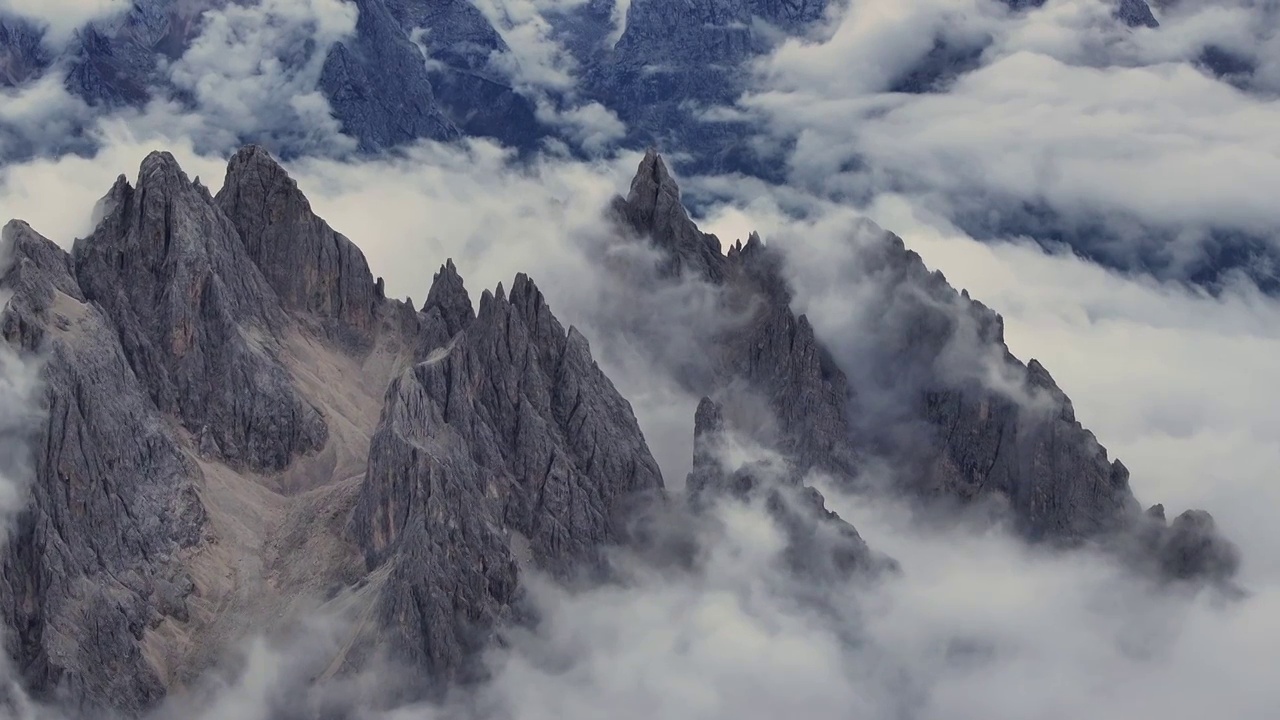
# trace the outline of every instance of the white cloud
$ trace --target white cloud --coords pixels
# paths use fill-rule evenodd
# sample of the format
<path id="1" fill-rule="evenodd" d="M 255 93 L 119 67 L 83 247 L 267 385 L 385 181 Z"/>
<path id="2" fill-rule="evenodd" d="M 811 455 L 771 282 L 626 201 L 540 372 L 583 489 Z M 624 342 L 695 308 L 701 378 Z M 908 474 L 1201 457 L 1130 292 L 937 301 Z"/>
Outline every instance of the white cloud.
<path id="1" fill-rule="evenodd" d="M 173 85 L 191 94 L 197 106 L 196 113 L 206 124 L 219 131 L 276 145 L 286 143 L 297 153 L 334 153 L 354 149 L 354 142 L 341 134 L 341 128 L 317 85 L 329 47 L 354 33 L 358 10 L 354 4 L 340 0 L 266 0 L 252 5 L 232 5 L 204 13 L 202 30 L 179 60 L 168 69 Z"/>
<path id="2" fill-rule="evenodd" d="M 1280 148 L 1269 129 L 1280 119 L 1280 100 L 1265 91 L 1280 49 L 1260 27 L 1271 27 L 1275 10 L 1246 2 L 1206 5 L 1187 2 L 1163 13 L 1160 31 L 1126 28 L 1111 19 L 1111 5 L 1100 0 L 1059 0 L 1033 12 L 1010 15 L 985 0 L 962 3 L 857 3 L 841 16 L 826 40 L 791 40 L 760 64 L 758 85 L 740 105 L 768 121 L 775 134 L 796 138 L 790 162 L 791 179 L 817 192 L 866 200 L 884 190 L 911 192 L 948 217 L 999 226 L 1000 220 L 1042 205 L 1077 224 L 1101 221 L 1123 246 L 1110 248 L 1110 255 L 1131 263 L 1139 247 L 1165 256 L 1175 271 L 1201 258 L 1209 228 L 1234 228 L 1268 238 L 1276 237 L 1280 219 L 1265 190 L 1280 180 Z M 963 75 L 942 92 L 919 95 L 887 94 L 889 83 L 928 53 L 935 35 L 954 45 L 982 47 L 983 36 L 991 37 L 976 69 Z M 1241 91 L 1204 73 L 1196 64 L 1202 49 L 1211 42 L 1254 59 L 1260 65 L 1249 91 Z M 1149 229 L 1159 229 L 1168 246 L 1156 246 Z"/>

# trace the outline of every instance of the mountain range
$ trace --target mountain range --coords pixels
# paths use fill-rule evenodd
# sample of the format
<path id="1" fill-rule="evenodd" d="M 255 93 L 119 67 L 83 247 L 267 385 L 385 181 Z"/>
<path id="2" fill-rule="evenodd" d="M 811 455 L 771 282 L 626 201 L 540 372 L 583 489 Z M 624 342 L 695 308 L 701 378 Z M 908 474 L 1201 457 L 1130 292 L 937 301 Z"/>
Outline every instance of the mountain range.
<path id="1" fill-rule="evenodd" d="M 704 171 L 743 170 L 765 174 L 778 158 L 741 147 L 742 124 L 704 117 L 707 110 L 732 105 L 747 88 L 752 63 L 788 38 L 802 38 L 820 31 L 830 8 L 826 0 L 805 0 L 799 3 L 745 0 L 673 3 L 662 0 L 639 0 L 626 5 L 624 17 L 615 17 L 615 4 L 592 0 L 547 12 L 548 31 L 569 56 L 563 62 L 579 80 L 576 87 L 542 95 L 524 86 L 511 68 L 517 62 L 494 16 L 468 0 L 350 0 L 357 17 L 352 32 L 326 47 L 310 37 L 294 39 L 271 60 L 297 72 L 309 65 L 319 69 L 305 79 L 326 98 L 341 129 L 367 153 L 393 148 L 418 139 L 448 140 L 464 136 L 490 137 L 510 147 L 529 151 L 551 137 L 577 144 L 548 115 L 556 110 L 597 102 L 625 124 L 625 136 L 616 139 L 630 146 L 659 145 L 689 158 L 684 166 Z M 155 99 L 193 103 L 198 89 L 174 77 L 174 67 L 205 29 L 203 15 L 229 6 L 224 0 L 135 0 L 116 13 L 78 28 L 63 48 L 49 47 L 44 30 L 18 16 L 0 17 L 0 86 L 19 86 L 47 73 L 60 74 L 68 91 L 90 104 L 107 108 L 140 107 Z M 935 50 L 891 86 L 905 92 L 924 92 L 965 69 L 983 47 L 950 47 L 941 38 Z M 1115 19 L 1131 26 L 1155 27 L 1158 23 L 1144 0 L 1119 0 Z M 1039 8 L 1045 0 L 999 0 L 1018 13 Z M 279 149 L 287 155 L 295 150 L 287 141 Z"/>
<path id="2" fill-rule="evenodd" d="M 572 585 L 610 583 L 614 548 L 632 548 L 660 567 L 691 563 L 686 528 L 709 522 L 710 509 L 739 502 L 764 506 L 783 533 L 785 571 L 815 582 L 875 583 L 881 575 L 913 572 L 827 507 L 819 479 L 845 494 L 902 497 L 926 514 L 986 516 L 1029 543 L 1065 553 L 1099 549 L 1159 584 L 1232 588 L 1240 554 L 1204 511 L 1189 510 L 1168 521 L 1160 504 L 1144 510 L 1129 487 L 1129 472 L 1077 421 L 1072 404 L 1039 361 L 1020 362 L 1007 350 L 1001 316 L 951 286 L 892 234 L 870 225 L 856 245 L 857 271 L 842 279 L 875 338 L 875 352 L 851 366 L 795 307 L 790 256 L 757 235 L 729 244 L 698 229 L 662 156 L 649 151 L 626 192 L 599 211 L 619 248 L 596 268 L 619 296 L 639 300 L 672 288 L 695 286 L 713 300 L 682 361 L 667 368 L 674 383 L 702 399 L 687 426 L 696 439 L 688 478 L 663 477 L 635 413 L 593 356 L 592 338 L 562 324 L 532 278 L 522 274 L 474 297 L 451 259 L 438 268 L 422 306 L 389 297 L 358 247 L 318 216 L 287 171 L 262 147 L 246 146 L 232 157 L 216 195 L 163 151 L 145 158 L 133 183 L 122 175 L 95 208 L 96 228 L 67 251 L 19 220 L 4 226 L 0 333 L 10 354 L 39 367 L 38 420 L 0 434 L 30 482 L 0 555 L 0 613 L 6 648 L 24 693 L 75 718 L 109 711 L 136 718 L 196 686 L 239 639 L 327 613 L 346 620 L 300 673 L 303 686 L 338 683 L 371 667 L 409 668 L 381 703 L 436 697 L 484 678 L 482 656 L 509 628 L 537 626 L 538 616 L 525 599 L 531 576 Z M 658 342 L 679 323 L 658 318 L 637 341 Z M 339 718 L 355 710 L 339 698 L 326 711 Z"/>

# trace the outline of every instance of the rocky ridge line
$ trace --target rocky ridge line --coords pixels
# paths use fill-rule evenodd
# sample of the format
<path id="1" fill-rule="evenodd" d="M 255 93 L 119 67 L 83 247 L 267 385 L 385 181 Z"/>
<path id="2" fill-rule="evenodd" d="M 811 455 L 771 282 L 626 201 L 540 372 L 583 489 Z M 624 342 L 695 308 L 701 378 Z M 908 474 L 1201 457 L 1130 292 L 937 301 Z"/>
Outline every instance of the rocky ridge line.
<path id="1" fill-rule="evenodd" d="M 777 437 L 765 438 L 803 473 L 814 469 L 830 474 L 852 491 L 866 491 L 864 459 L 877 458 L 898 469 L 892 490 L 925 501 L 925 505 L 996 503 L 1024 538 L 1066 545 L 1096 542 L 1123 549 L 1139 543 L 1142 564 L 1152 563 L 1163 577 L 1228 582 L 1240 564 L 1237 548 L 1218 533 L 1209 514 L 1191 509 L 1166 528 L 1162 512 L 1143 513 L 1128 484 L 1129 472 L 1077 421 L 1072 404 L 1039 362 L 1020 363 L 1005 346 L 1001 317 L 952 287 L 891 233 L 871 227 L 847 283 L 878 288 L 863 316 L 875 354 L 852 365 L 840 361 L 814 333 L 806 317 L 794 313 L 786 255 L 764 244 L 756 234 L 721 253 L 719 238 L 700 232 L 681 204 L 679 188 L 656 151 L 650 150 L 641 161 L 627 197 L 615 199 L 611 210 L 621 228 L 662 251 L 659 271 L 671 282 L 706 282 L 723 289 L 724 316 L 733 317 L 748 307 L 747 320 L 727 323 L 730 329 L 705 339 L 705 349 L 724 370 L 712 385 L 687 388 L 697 394 L 730 397 L 744 386 L 764 397 L 778 423 Z M 990 363 L 1010 387 L 993 386 L 978 372 L 956 374 L 949 366 L 958 353 L 971 364 Z M 892 388 L 893 410 L 873 403 Z M 860 375 L 850 378 L 845 369 L 856 366 Z"/>

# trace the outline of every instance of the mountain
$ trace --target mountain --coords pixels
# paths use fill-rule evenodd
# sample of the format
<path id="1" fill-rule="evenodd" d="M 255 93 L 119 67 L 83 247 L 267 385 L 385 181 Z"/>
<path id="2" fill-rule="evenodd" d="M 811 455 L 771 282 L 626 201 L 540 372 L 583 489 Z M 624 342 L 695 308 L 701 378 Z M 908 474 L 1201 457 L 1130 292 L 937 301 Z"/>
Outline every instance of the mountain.
<path id="1" fill-rule="evenodd" d="M 40 418 L 21 441 L 30 452 L 29 490 L 0 553 L 0 614 L 8 655 L 31 694 L 76 716 L 110 710 L 134 717 L 195 686 L 242 637 L 326 613 L 348 618 L 298 673 L 301 684 L 338 679 L 385 661 L 416 669 L 389 701 L 434 695 L 485 676 L 481 653 L 509 625 L 536 623 L 521 598 L 529 572 L 570 584 L 608 582 L 610 548 L 661 544 L 664 523 L 712 523 L 707 509 L 726 502 L 762 502 L 783 531 L 785 569 L 817 584 L 911 570 L 874 550 L 849 520 L 830 511 L 811 479 L 826 476 L 850 493 L 898 493 L 939 511 L 991 501 L 1027 540 L 1106 547 L 1162 578 L 1229 584 L 1238 556 L 1205 512 L 1191 511 L 1166 524 L 1162 506 L 1142 513 L 1127 484 L 1128 474 L 1075 419 L 1070 403 L 1038 362 L 1023 365 L 1007 353 L 998 315 L 954 290 L 896 238 L 877 229 L 848 280 L 881 321 L 866 372 L 850 374 L 837 337 L 820 338 L 796 303 L 788 272 L 793 259 L 755 236 L 722 254 L 719 240 L 695 227 L 661 156 L 646 154 L 627 195 L 605 209 L 618 241 L 642 250 L 639 270 L 602 265 L 625 298 L 692 282 L 714 293 L 716 316 L 672 376 L 703 399 L 690 423 L 696 439 L 686 492 L 668 490 L 631 406 L 595 362 L 587 336 L 561 323 L 529 276 L 471 297 L 451 260 L 438 269 L 423 307 L 388 298 L 358 247 L 315 214 L 296 184 L 265 150 L 250 145 L 233 156 L 216 197 L 162 151 L 144 159 L 135 185 L 120 177 L 98 207 L 99 226 L 68 253 L 19 220 L 5 226 L 0 334 L 9 350 L 41 367 Z M 960 338 L 981 357 L 995 356 L 1015 381 L 1013 392 L 942 368 Z M 899 467 L 894 487 L 875 486 L 868 471 L 876 458 Z M 746 442 L 766 448 L 771 459 L 744 461 L 730 450 Z M 892 413 L 874 403 L 878 386 L 897 390 Z M 651 556 L 678 563 L 676 551 Z"/>
<path id="2" fill-rule="evenodd" d="M 690 156 L 689 167 L 766 174 L 776 164 L 735 142 L 747 127 L 740 122 L 706 116 L 708 110 L 731 106 L 748 87 L 751 63 L 790 37 L 805 37 L 819 28 L 829 8 L 827 0 L 806 0 L 796 3 L 767 0 L 701 0 L 689 3 L 643 0 L 628 4 L 621 26 L 615 29 L 613 4 L 590 2 L 546 11 L 554 36 L 577 63 L 572 69 L 578 88 L 552 90 L 543 98 L 518 85 L 510 70 L 517 62 L 500 29 L 470 0 L 350 0 L 357 17 L 353 32 L 329 45 L 319 43 L 305 23 L 263 59 L 305 85 L 296 91 L 320 90 L 341 128 L 365 152 L 378 152 L 422 138 L 448 140 L 464 136 L 492 138 L 521 151 L 532 150 L 549 137 L 575 143 L 539 113 L 539 102 L 568 108 L 583 100 L 598 102 L 616 114 L 627 127 L 625 143 L 633 147 L 656 144 Z M 69 92 L 100 108 L 142 107 L 151 100 L 166 99 L 191 107 L 197 100 L 199 78 L 174 79 L 174 67 L 204 33 L 207 13 L 237 7 L 225 0 L 134 0 L 125 11 L 91 22 L 78 30 L 65 48 L 52 54 L 41 41 L 43 31 L 19 17 L 0 14 L 0 86 L 19 87 L 46 73 L 60 73 Z M 981 47 L 951 48 L 940 38 L 938 47 L 895 86 L 902 91 L 924 91 L 970 67 Z M 1155 19 L 1144 0 L 1119 0 L 1115 16 L 1131 26 L 1155 26 Z M 270 138 L 285 155 L 301 150 L 306 139 L 282 133 Z M 286 25 L 299 21 L 290 15 L 273 15 L 269 2 L 253 22 Z M 1043 1 L 1005 0 L 1016 11 L 1040 6 Z M 21 143 L 10 143 L 9 154 L 22 153 Z"/>
<path id="3" fill-rule="evenodd" d="M 649 239 L 666 254 L 660 271 L 668 278 L 695 278 L 723 289 L 725 321 L 720 332 L 706 338 L 705 353 L 718 357 L 718 375 L 689 389 L 699 394 L 736 393 L 744 386 L 762 395 L 778 424 L 760 440 L 781 450 L 803 472 L 816 469 L 830 474 L 853 491 L 864 485 L 866 456 L 888 459 L 897 468 L 895 490 L 931 503 L 962 504 L 993 500 L 1003 505 L 1015 528 L 1029 540 L 1071 545 L 1092 541 L 1126 544 L 1138 536 L 1160 548 L 1186 546 L 1182 534 L 1194 526 L 1206 530 L 1201 554 L 1192 561 L 1169 549 L 1161 558 L 1163 574 L 1185 575 L 1184 562 L 1213 577 L 1230 578 L 1238 562 L 1233 546 L 1215 536 L 1211 520 L 1200 526 L 1191 510 L 1164 530 L 1163 507 L 1144 514 L 1128 485 L 1129 471 L 1077 421 L 1072 404 L 1038 360 L 1023 364 L 1007 350 L 1001 316 L 948 284 L 897 237 L 871 225 L 845 283 L 874 290 L 856 294 L 869 321 L 859 328 L 873 338 L 873 353 L 843 363 L 815 333 L 806 316 L 795 314 L 786 269 L 789 259 L 754 235 L 721 254 L 719 239 L 698 230 L 681 203 L 680 190 L 658 153 L 648 152 L 626 198 L 617 198 L 612 211 L 635 235 Z"/>

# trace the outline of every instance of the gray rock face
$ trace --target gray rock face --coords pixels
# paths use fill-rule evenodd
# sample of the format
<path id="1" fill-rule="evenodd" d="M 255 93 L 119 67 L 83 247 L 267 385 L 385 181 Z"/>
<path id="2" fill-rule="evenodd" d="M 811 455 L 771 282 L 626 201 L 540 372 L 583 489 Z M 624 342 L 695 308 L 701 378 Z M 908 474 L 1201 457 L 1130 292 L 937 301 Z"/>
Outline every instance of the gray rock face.
<path id="1" fill-rule="evenodd" d="M 1239 568 L 1241 559 L 1239 549 L 1219 533 L 1211 516 L 1202 510 L 1187 510 L 1171 523 L 1167 523 L 1162 505 L 1155 505 L 1146 512 L 1147 523 L 1143 530 L 1144 550 L 1148 553 L 1164 576 L 1175 580 L 1188 581 L 1208 577 L 1230 587 L 1230 582 Z"/>
<path id="2" fill-rule="evenodd" d="M 246 250 L 286 309 L 324 321 L 329 335 L 360 345 L 367 344 L 373 332 L 377 306 L 383 299 L 361 251 L 343 235 L 337 233 L 311 211 L 310 204 L 287 173 L 261 147 L 249 146 L 237 153 L 230 162 L 223 186 L 214 201 L 235 227 Z"/>
<path id="3" fill-rule="evenodd" d="M 382 0 L 357 0 L 358 17 L 355 37 L 348 42 L 334 44 L 325 61 L 319 84 L 346 133 L 359 139 L 361 148 L 369 151 L 396 146 L 420 138 L 443 140 L 459 137 L 458 129 L 439 108 L 422 53 L 408 38 Z"/>
<path id="4" fill-rule="evenodd" d="M 337 578 L 345 603 L 358 603 L 376 618 L 351 639 L 394 648 L 440 688 L 473 675 L 486 640 L 514 611 L 522 567 L 565 577 L 599 568 L 600 550 L 621 539 L 621 524 L 633 499 L 662 495 L 662 478 L 631 410 L 597 366 L 581 333 L 562 328 L 529 278 L 517 276 L 510 295 L 484 293 L 477 315 L 452 261 L 439 270 L 422 312 L 384 297 L 359 250 L 315 216 L 292 180 L 259 148 L 248 147 L 233 157 L 217 200 L 161 152 L 143 162 L 136 188 L 121 178 L 100 204 L 98 228 L 68 254 L 18 222 L 5 231 L 5 256 L 14 260 L 0 280 L 6 303 L 0 333 L 10 346 L 44 357 L 44 417 L 33 436 L 11 438 L 16 447 L 30 447 L 31 497 L 0 553 L 0 610 L 9 652 L 34 695 L 92 715 L 106 709 L 134 716 L 154 706 L 214 648 L 186 647 L 189 638 L 216 644 L 242 620 L 219 613 L 260 612 L 255 594 L 313 593 L 312 576 Z M 339 377 L 317 363 L 374 368 L 391 378 L 380 418 L 360 406 L 363 378 Z M 322 497 L 348 505 L 325 509 L 311 533 L 305 528 Z M 297 501 L 284 496 L 297 472 L 305 478 Z M 367 473 L 351 477 L 352 452 L 359 453 Z M 293 548 L 308 570 L 298 576 L 286 548 Z M 333 434 L 315 406 L 335 414 Z M 279 514 L 296 501 L 302 515 Z"/>
<path id="5" fill-rule="evenodd" d="M 874 354 L 861 360 L 851 412 L 873 418 L 877 427 L 864 427 L 864 437 L 902 469 L 914 494 L 969 501 L 994 497 L 1008 503 L 1019 529 L 1030 538 L 1073 542 L 1114 532 L 1129 524 L 1140 510 L 1128 486 L 1128 471 L 1118 461 L 1112 462 L 1092 434 L 1077 423 L 1071 403 L 1038 361 L 1023 365 L 1005 347 L 1002 318 L 984 306 L 955 291 L 940 273 L 931 273 L 916 253 L 906 250 L 900 238 L 877 230 L 881 238 L 858 251 L 855 282 L 875 283 L 879 294 L 860 329 L 872 342 Z M 1011 387 L 995 387 L 987 378 L 995 373 Z M 871 407 L 886 398 L 898 408 Z M 897 386 L 902 392 L 883 392 Z"/>
<path id="6" fill-rule="evenodd" d="M 617 539 L 617 514 L 630 496 L 662 490 L 662 479 L 631 410 L 592 360 L 586 339 L 574 329 L 564 332 L 530 279 L 517 275 L 510 294 L 484 292 L 474 320 L 462 285 L 450 263 L 438 274 L 424 313 L 454 334 L 392 383 L 369 455 L 369 469 L 350 528 L 365 552 L 371 569 L 387 566 L 391 576 L 380 602 L 380 617 L 406 657 L 428 668 L 438 681 L 465 679 L 475 668 L 469 664 L 496 624 L 510 613 L 521 567 L 537 567 L 562 577 L 593 558 L 600 547 Z"/>
<path id="7" fill-rule="evenodd" d="M 186 620 L 186 598 L 194 588 L 179 558 L 201 540 L 206 513 L 197 494 L 199 475 L 148 398 L 148 390 L 135 374 L 110 317 L 83 292 L 72 272 L 72 258 L 20 222 L 5 227 L 3 244 L 13 260 L 0 286 L 14 295 L 0 317 L 0 336 L 15 349 L 43 361 L 42 422 L 36 423 L 31 441 L 30 496 L 0 552 L 0 616 L 7 646 L 26 685 L 40 698 L 57 699 L 85 709 L 109 707 L 133 714 L 151 706 L 164 696 L 165 685 L 143 650 L 143 634 L 165 617 Z"/>
<path id="8" fill-rule="evenodd" d="M 719 238 L 699 232 L 680 202 L 680 191 L 656 152 L 651 151 L 643 158 L 626 200 L 615 198 L 612 211 L 627 230 L 652 241 L 664 254 L 659 271 L 672 278 L 701 279 L 721 286 L 726 324 L 705 339 L 705 352 L 714 358 L 719 372 L 713 387 L 690 387 L 691 392 L 714 394 L 740 380 L 763 397 L 780 425 L 779 434 L 770 442 L 808 468 L 817 467 L 842 475 L 855 474 L 858 463 L 845 407 L 849 403 L 847 381 L 817 340 L 807 318 L 791 312 L 789 291 L 779 272 L 781 259 L 753 235 L 749 242 L 721 255 Z"/>
<path id="9" fill-rule="evenodd" d="M 51 59 L 41 43 L 41 33 L 28 23 L 19 19 L 0 17 L 0 86 L 17 86 L 38 75 L 49 65 Z"/>
<path id="10" fill-rule="evenodd" d="M 524 150 L 533 148 L 547 132 L 537 120 L 533 103 L 514 89 L 508 72 L 495 65 L 495 59 L 509 55 L 510 48 L 484 14 L 470 0 L 388 0 L 388 8 L 406 33 L 423 47 L 426 52 L 429 78 L 442 109 L 465 135 L 493 137 L 508 146 Z"/>
<path id="11" fill-rule="evenodd" d="M 664 0 L 636 0 L 628 6 L 623 33 L 610 51 L 599 56 L 583 75 L 586 92 L 616 112 L 629 129 L 629 142 L 685 149 L 694 154 L 699 167 L 709 170 L 763 167 L 762 163 L 746 145 L 735 141 L 749 131 L 739 123 L 706 120 L 700 113 L 707 109 L 732 105 L 747 87 L 749 63 L 773 47 L 780 38 L 800 34 L 823 16 L 828 3 L 823 0 L 805 0 L 797 3 L 745 0 L 701 0 L 675 3 Z M 579 56 L 588 57 L 595 43 L 579 41 Z"/>
<path id="12" fill-rule="evenodd" d="M 669 273 L 701 278 L 724 287 L 725 312 L 747 318 L 709 340 L 709 351 L 719 357 L 725 373 L 717 390 L 724 395 L 750 391 L 766 398 L 779 427 L 769 442 L 801 469 L 820 468 L 858 489 L 863 455 L 873 455 L 900 469 L 897 490 L 931 501 L 968 503 L 994 500 L 1005 505 L 1016 528 L 1029 539 L 1071 544 L 1139 533 L 1144 521 L 1129 485 L 1127 472 L 1076 419 L 1070 401 L 1036 360 L 1024 365 L 1007 351 L 1000 316 L 955 290 L 896 237 L 875 228 L 877 238 L 862 247 L 848 281 L 851 286 L 876 288 L 865 313 L 859 356 L 847 358 L 843 367 L 857 368 L 851 378 L 814 334 L 805 316 L 793 314 L 784 258 L 754 236 L 721 255 L 717 238 L 700 233 L 679 205 L 679 192 L 656 153 L 651 152 L 641 161 L 629 198 L 615 200 L 614 212 L 626 230 L 647 238 L 667 256 L 661 265 Z M 1218 579 L 1230 574 L 1230 543 L 1216 536 L 1211 523 L 1187 520 L 1161 544 L 1166 559 L 1186 550 L 1192 560 L 1160 562 L 1165 573 Z M 997 373 L 1009 387 L 993 386 L 985 377 Z"/>
<path id="13" fill-rule="evenodd" d="M 100 305 L 113 320 L 130 363 L 161 411 L 175 413 L 192 434 L 209 437 L 223 459 L 255 469 L 280 470 L 297 454 L 321 448 L 327 431 L 319 414 L 299 397 L 276 357 L 276 339 L 286 322 L 280 303 L 246 251 L 234 226 L 202 185 L 190 181 L 168 153 L 153 153 L 142 164 L 136 190 L 121 177 L 102 203 L 103 219 L 93 234 L 76 243 L 72 256 L 87 299 Z"/>
<path id="14" fill-rule="evenodd" d="M 1116 0 L 1114 16 L 1132 28 L 1141 26 L 1151 28 L 1158 27 L 1159 24 L 1146 0 Z M 1042 7 L 1047 0 L 1003 0 L 1012 10 L 1021 10 Z"/>

